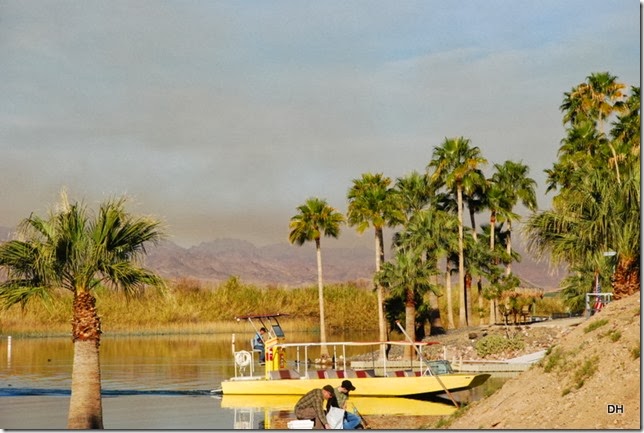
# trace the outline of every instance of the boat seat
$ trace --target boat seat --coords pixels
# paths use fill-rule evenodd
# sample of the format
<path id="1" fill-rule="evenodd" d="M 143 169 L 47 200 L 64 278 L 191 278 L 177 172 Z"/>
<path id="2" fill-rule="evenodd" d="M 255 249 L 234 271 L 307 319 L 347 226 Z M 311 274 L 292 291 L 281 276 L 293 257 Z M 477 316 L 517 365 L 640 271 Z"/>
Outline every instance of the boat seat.
<path id="1" fill-rule="evenodd" d="M 251 352 L 254 352 L 261 353 L 261 350 L 254 347 L 254 340 L 252 337 L 250 340 L 250 344 Z"/>
<path id="2" fill-rule="evenodd" d="M 270 378 L 275 380 L 286 379 L 299 379 L 301 378 L 300 374 L 296 371 L 292 369 L 282 369 L 278 370 L 274 370 L 269 372 L 270 376 Z"/>
<path id="3" fill-rule="evenodd" d="M 404 377 L 408 376 L 404 370 L 398 370 L 394 371 L 391 371 L 387 372 L 386 376 L 389 377 Z"/>

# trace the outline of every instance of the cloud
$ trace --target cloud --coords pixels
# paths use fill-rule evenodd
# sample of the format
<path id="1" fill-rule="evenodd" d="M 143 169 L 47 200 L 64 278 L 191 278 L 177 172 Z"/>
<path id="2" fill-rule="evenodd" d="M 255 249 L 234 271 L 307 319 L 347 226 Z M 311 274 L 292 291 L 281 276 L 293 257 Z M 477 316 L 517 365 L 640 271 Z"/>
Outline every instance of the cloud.
<path id="1" fill-rule="evenodd" d="M 0 196 L 9 206 L 0 211 L 0 225 L 8 226 L 55 201 L 60 186 L 67 185 L 71 195 L 93 202 L 110 195 L 130 194 L 142 212 L 160 214 L 183 244 L 204 238 L 229 237 L 232 232 L 252 241 L 283 240 L 289 217 L 306 198 L 317 195 L 343 211 L 350 182 L 365 172 L 382 172 L 393 178 L 425 169 L 433 149 L 449 136 L 467 136 L 492 163 L 512 159 L 526 162 L 543 193 L 543 170 L 553 163 L 563 132 L 559 107 L 563 93 L 593 72 L 607 70 L 629 84 L 639 83 L 639 22 L 635 7 L 622 1 L 519 2 L 500 0 L 482 6 L 477 2 L 385 1 L 269 2 L 136 1 L 85 2 L 74 0 L 37 3 L 12 0 L 1 3 L 0 58 L 2 104 L 0 108 L 0 168 L 4 181 Z M 360 238 L 370 247 L 372 239 Z"/>

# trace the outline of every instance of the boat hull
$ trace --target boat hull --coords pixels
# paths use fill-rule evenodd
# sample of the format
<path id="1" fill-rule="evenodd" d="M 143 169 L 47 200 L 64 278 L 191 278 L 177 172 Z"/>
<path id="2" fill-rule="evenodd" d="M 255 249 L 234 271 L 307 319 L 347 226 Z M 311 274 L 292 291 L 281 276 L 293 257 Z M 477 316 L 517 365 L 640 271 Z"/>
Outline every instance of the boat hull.
<path id="1" fill-rule="evenodd" d="M 458 408 L 449 404 L 428 401 L 390 397 L 361 397 L 351 394 L 349 401 L 350 410 L 354 407 L 358 408 L 361 414 L 366 415 L 427 415 L 444 416 L 453 414 Z M 301 396 L 296 395 L 223 395 L 221 407 L 234 409 L 253 408 L 275 410 L 292 410 Z"/>
<path id="2" fill-rule="evenodd" d="M 444 393 L 446 389 L 450 392 L 469 389 L 481 385 L 491 376 L 487 374 L 446 374 L 444 375 L 396 377 L 381 377 L 349 378 L 357 390 L 351 392 L 351 396 L 392 397 L 410 397 Z M 231 379 L 220 383 L 223 395 L 303 395 L 315 388 L 321 388 L 326 384 L 336 387 L 340 386 L 343 379 L 339 378 L 320 379 L 316 378 L 282 379 L 267 379 L 263 377 L 250 378 L 246 377 L 242 380 Z"/>

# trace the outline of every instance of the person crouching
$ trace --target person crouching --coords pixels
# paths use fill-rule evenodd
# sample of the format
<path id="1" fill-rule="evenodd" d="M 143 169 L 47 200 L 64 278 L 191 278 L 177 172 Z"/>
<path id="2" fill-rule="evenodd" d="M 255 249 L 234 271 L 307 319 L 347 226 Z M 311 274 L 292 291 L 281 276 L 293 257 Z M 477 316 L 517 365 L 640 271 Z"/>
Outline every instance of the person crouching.
<path id="1" fill-rule="evenodd" d="M 322 389 L 316 388 L 307 393 L 299 399 L 295 406 L 295 416 L 300 420 L 305 419 L 314 420 L 314 429 L 330 429 L 324 410 L 324 405 L 327 400 L 334 396 L 334 388 L 330 385 L 325 385 Z"/>

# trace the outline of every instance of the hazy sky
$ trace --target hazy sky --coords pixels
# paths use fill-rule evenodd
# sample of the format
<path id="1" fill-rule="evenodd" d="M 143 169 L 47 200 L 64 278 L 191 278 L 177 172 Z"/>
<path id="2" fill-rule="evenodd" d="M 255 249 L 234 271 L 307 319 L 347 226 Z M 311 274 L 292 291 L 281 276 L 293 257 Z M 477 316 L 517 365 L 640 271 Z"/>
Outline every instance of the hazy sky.
<path id="1" fill-rule="evenodd" d="M 128 194 L 132 212 L 156 215 L 166 223 L 171 240 L 185 246 L 220 238 L 242 238 L 259 245 L 287 240 L 289 219 L 309 196 L 324 198 L 341 212 L 347 211 L 346 194 L 354 179 L 369 171 L 394 178 L 425 169 L 434 149 L 447 137 L 465 136 L 493 164 L 509 159 L 526 162 L 539 186 L 539 207 L 548 208 L 551 196 L 544 196 L 544 169 L 552 167 L 563 133 L 559 108 L 564 94 L 594 72 L 608 71 L 629 85 L 640 85 L 640 3 L 633 0 L 362 1 L 352 0 L 235 1 L 231 0 L 132 1 L 42 1 L 0 0 L 0 226 L 12 227 L 32 212 L 45 215 L 64 186 L 71 197 L 94 206 L 106 198 Z M 353 228 L 343 228 L 340 241 L 325 241 L 328 246 L 372 245 L 372 232 L 357 237 Z"/>

